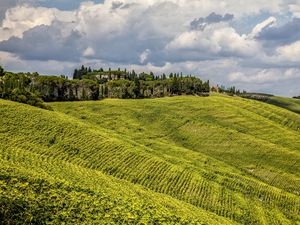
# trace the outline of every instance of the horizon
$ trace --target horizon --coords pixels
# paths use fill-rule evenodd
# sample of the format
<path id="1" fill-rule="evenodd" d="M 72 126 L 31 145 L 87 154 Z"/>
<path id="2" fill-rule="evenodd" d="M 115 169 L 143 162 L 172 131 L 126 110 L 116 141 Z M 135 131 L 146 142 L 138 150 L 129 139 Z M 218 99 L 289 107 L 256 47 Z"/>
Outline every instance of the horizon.
<path id="1" fill-rule="evenodd" d="M 133 69 L 139 73 L 151 71 L 155 74 L 181 72 L 195 75 L 204 80 L 210 80 L 213 85 L 235 86 L 239 89 L 251 92 L 258 92 L 290 97 L 300 96 L 300 1 L 290 1 L 276 0 L 271 3 L 266 1 L 255 2 L 248 0 L 241 3 L 229 0 L 223 2 L 202 0 L 183 1 L 173 0 L 151 0 L 141 3 L 137 0 L 75 1 L 67 0 L 63 1 L 37 0 L 2 0 L 0 4 L 0 64 L 5 70 L 15 72 L 37 72 L 44 75 L 63 74 L 71 78 L 74 70 L 82 65 L 89 66 L 93 68 L 122 68 Z"/>

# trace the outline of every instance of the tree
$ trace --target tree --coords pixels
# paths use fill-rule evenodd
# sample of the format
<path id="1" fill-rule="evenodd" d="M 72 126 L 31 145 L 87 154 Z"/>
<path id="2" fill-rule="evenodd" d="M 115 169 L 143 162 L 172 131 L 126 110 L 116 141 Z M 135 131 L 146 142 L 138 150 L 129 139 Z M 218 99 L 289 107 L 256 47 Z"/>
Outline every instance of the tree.
<path id="1" fill-rule="evenodd" d="M 150 76 L 153 81 L 154 79 L 154 73 L 152 72 L 150 72 Z"/>
<path id="2" fill-rule="evenodd" d="M 81 67 L 81 70 L 82 72 L 85 71 L 85 68 L 83 64 Z"/>
<path id="3" fill-rule="evenodd" d="M 79 75 L 78 77 L 79 73 L 78 75 L 78 71 L 79 70 L 75 69 L 73 75 L 73 79 L 79 79 Z"/>
<path id="4" fill-rule="evenodd" d="M 0 77 L 5 75 L 4 69 L 0 66 Z"/>
<path id="5" fill-rule="evenodd" d="M 171 89 L 172 94 L 179 94 L 180 91 L 179 82 L 178 78 L 175 76 L 174 77 L 172 80 L 172 84 Z"/>
<path id="6" fill-rule="evenodd" d="M 210 90 L 210 86 L 209 82 L 210 84 L 209 79 L 206 83 L 205 81 L 203 85 L 203 90 L 201 91 L 205 92 L 209 92 Z"/>
<path id="7" fill-rule="evenodd" d="M 134 79 L 134 88 L 133 92 L 134 92 L 136 98 L 137 98 L 141 97 L 141 93 L 140 88 L 141 90 L 140 83 L 140 82 L 138 78 L 136 76 Z"/>

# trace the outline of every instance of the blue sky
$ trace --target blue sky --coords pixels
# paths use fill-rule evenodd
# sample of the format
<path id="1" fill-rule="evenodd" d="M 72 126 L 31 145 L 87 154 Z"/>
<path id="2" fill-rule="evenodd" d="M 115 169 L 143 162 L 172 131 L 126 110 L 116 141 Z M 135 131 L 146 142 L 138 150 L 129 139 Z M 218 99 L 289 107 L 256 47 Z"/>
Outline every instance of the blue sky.
<path id="1" fill-rule="evenodd" d="M 35 4 L 46 7 L 53 7 L 57 8 L 61 10 L 72 10 L 76 9 L 80 6 L 81 2 L 84 2 L 81 0 L 41 0 Z M 100 0 L 96 1 L 96 0 L 92 2 L 99 3 L 103 3 L 103 0 Z"/>
<path id="2" fill-rule="evenodd" d="M 289 96 L 300 95 L 300 0 L 246 0 L 242 1 L 230 0 L 144 0 L 107 0 L 103 1 L 53 0 L 0 0 L 0 63 L 5 69 L 13 71 L 36 71 L 42 74 L 65 74 L 71 76 L 73 69 L 83 64 L 96 68 L 120 67 L 142 71 L 152 71 L 157 74 L 161 73 L 180 72 L 197 75 L 204 79 L 209 79 L 213 84 L 234 85 L 239 88 L 257 92 L 266 92 L 278 95 Z"/>

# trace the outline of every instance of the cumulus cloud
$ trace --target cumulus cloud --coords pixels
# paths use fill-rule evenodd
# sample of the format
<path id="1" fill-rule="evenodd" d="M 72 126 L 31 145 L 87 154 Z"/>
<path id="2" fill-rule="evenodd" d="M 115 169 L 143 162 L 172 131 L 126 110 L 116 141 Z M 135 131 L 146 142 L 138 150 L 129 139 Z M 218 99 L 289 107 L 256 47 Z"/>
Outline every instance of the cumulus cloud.
<path id="1" fill-rule="evenodd" d="M 227 23 L 234 18 L 233 14 L 207 13 L 214 5 L 216 12 L 224 11 L 227 7 L 238 14 L 242 9 L 241 5 L 228 1 L 226 6 L 212 1 L 208 2 L 203 0 L 179 1 L 172 0 L 168 1 L 154 0 L 149 0 L 142 3 L 134 0 L 125 0 L 119 1 L 107 0 L 102 4 L 96 4 L 92 2 L 83 2 L 77 11 L 62 11 L 52 8 L 19 6 L 9 10 L 0 31 L 3 40 L 9 40 L 0 45 L 3 50 L 20 54 L 24 58 L 31 58 L 38 57 L 43 53 L 53 55 L 49 57 L 39 57 L 44 60 L 51 58 L 58 49 L 66 50 L 62 46 L 63 40 L 68 40 L 69 53 L 60 53 L 57 59 L 65 60 L 68 55 L 72 61 L 82 56 L 107 61 L 113 61 L 123 63 L 143 63 L 147 61 L 160 66 L 169 61 L 175 61 L 202 60 L 223 57 L 246 57 L 253 56 L 258 52 L 259 44 L 243 35 L 239 34 L 236 30 Z M 47 32 L 44 30 L 35 28 L 41 25 L 48 26 L 49 38 L 60 36 L 65 29 L 61 27 L 61 23 L 67 26 L 67 30 L 73 29 L 73 34 L 80 35 L 80 45 L 76 35 L 69 35 L 69 39 L 63 36 L 62 41 L 58 41 L 57 46 L 51 46 L 53 50 L 48 53 L 47 48 L 31 49 L 31 54 L 20 52 L 28 49 L 23 47 L 18 50 L 11 44 L 16 41 L 17 45 L 32 46 L 34 37 L 28 34 L 33 33 L 37 37 L 43 37 L 38 32 Z M 209 15 L 195 20 L 195 15 L 204 14 Z M 44 37 L 39 40 L 34 39 L 39 43 L 44 40 L 45 45 L 49 45 Z M 257 33 L 263 29 L 258 26 L 254 29 Z M 256 12 L 256 9 L 252 8 L 252 12 Z M 164 15 L 167 11 L 168 16 Z M 54 41 L 50 43 L 55 45 Z M 247 0 L 244 4 L 248 4 Z M 205 5 L 206 7 L 199 7 Z"/>
<path id="2" fill-rule="evenodd" d="M 66 31 L 67 26 L 59 23 L 54 26 L 50 26 L 44 25 L 37 26 L 23 33 L 23 38 L 13 37 L 6 41 L 0 42 L 0 50 L 10 52 L 18 55 L 22 58 L 28 60 L 38 60 L 45 61 L 49 60 L 66 61 L 79 61 L 80 55 L 78 49 L 83 48 L 79 42 L 80 38 L 80 34 L 72 30 Z"/>
<path id="3" fill-rule="evenodd" d="M 24 32 L 29 30 L 37 26 L 42 25 L 46 25 L 48 26 L 52 24 L 52 22 L 56 20 L 66 22 L 73 22 L 75 13 L 73 12 L 62 11 L 52 8 L 51 9 L 47 8 L 39 7 L 35 8 L 27 5 L 21 5 L 7 10 L 5 15 L 5 19 L 4 19 L 0 28 L 0 41 L 8 40 L 9 38 L 14 37 L 22 38 Z"/>
<path id="4" fill-rule="evenodd" d="M 19 57 L 19 56 L 12 53 L 4 52 L 0 51 L 0 58 L 1 66 L 4 66 L 4 68 L 10 71 L 19 72 L 38 72 L 41 74 L 48 74 L 52 75 L 63 74 L 71 74 L 74 69 L 77 65 L 77 63 L 67 62 L 63 62 L 55 60 L 42 61 L 38 60 L 24 60 Z"/>
<path id="5" fill-rule="evenodd" d="M 249 35 L 249 37 L 254 38 L 258 36 L 262 31 L 272 26 L 276 23 L 277 19 L 276 18 L 272 16 L 273 17 L 270 17 L 266 20 L 256 25 L 252 30 L 252 31 Z"/>
<path id="6" fill-rule="evenodd" d="M 300 41 L 298 41 L 289 45 L 282 46 L 277 49 L 277 53 L 278 53 L 280 57 L 282 57 L 287 60 L 289 61 L 296 62 L 300 62 Z"/>
<path id="7" fill-rule="evenodd" d="M 253 40 L 247 38 L 247 36 L 238 34 L 235 29 L 231 27 L 227 24 L 212 24 L 207 26 L 202 30 L 195 30 L 187 31 L 183 33 L 178 36 L 167 45 L 166 48 L 169 51 L 175 51 L 175 53 L 183 55 L 187 57 L 191 57 L 190 60 L 199 60 L 203 57 L 243 57 L 252 56 L 256 54 L 259 48 L 258 44 Z"/>
<path id="8" fill-rule="evenodd" d="M 294 19 L 280 26 L 267 27 L 269 29 L 265 29 L 260 32 L 258 36 L 257 34 L 257 39 L 261 41 L 265 41 L 268 46 L 280 45 L 289 44 L 294 42 L 298 40 L 300 40 L 300 18 L 294 18 Z"/>
<path id="9" fill-rule="evenodd" d="M 291 13 L 293 13 L 293 14 L 295 17 L 300 18 L 300 0 L 292 0 L 294 1 L 290 1 L 287 5 L 288 8 Z"/>
<path id="10" fill-rule="evenodd" d="M 89 47 L 85 49 L 82 55 L 85 57 L 91 57 L 95 55 L 95 50 L 93 48 Z"/>
<path id="11" fill-rule="evenodd" d="M 242 82 L 249 83 L 260 83 L 275 82 L 284 80 L 288 80 L 300 77 L 300 70 L 296 68 L 291 68 L 286 70 L 274 69 L 266 69 L 258 71 L 248 74 L 241 72 L 234 72 L 230 74 L 229 75 L 229 80 L 232 81 Z"/>
<path id="12" fill-rule="evenodd" d="M 145 63 L 145 62 L 148 58 L 151 53 L 151 50 L 147 49 L 141 53 L 140 58 L 140 63 L 143 63 L 141 64 Z"/>
<path id="13" fill-rule="evenodd" d="M 13 7 L 17 4 L 18 0 L 2 0 L 0 6 L 0 23 L 1 25 L 1 21 L 5 18 L 5 14 L 8 9 Z"/>
<path id="14" fill-rule="evenodd" d="M 198 29 L 202 30 L 209 24 L 224 22 L 227 22 L 233 19 L 234 17 L 234 15 L 230 14 L 225 14 L 224 16 L 220 15 L 217 14 L 213 12 L 211 14 L 204 18 L 202 17 L 198 19 L 194 19 L 191 23 L 191 29 L 195 29 L 194 30 Z"/>

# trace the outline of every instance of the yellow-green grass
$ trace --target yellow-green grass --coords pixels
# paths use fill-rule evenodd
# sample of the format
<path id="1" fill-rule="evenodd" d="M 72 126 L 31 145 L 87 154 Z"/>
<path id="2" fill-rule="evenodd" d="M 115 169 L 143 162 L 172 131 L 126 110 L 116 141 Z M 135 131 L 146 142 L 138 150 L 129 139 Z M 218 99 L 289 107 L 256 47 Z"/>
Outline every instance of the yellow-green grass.
<path id="1" fill-rule="evenodd" d="M 256 101 L 219 95 L 205 98 L 197 97 L 178 97 L 157 99 L 127 100 L 107 99 L 103 101 L 51 103 L 55 111 L 51 112 L 7 101 L 0 101 L 0 135 L 1 145 L 0 150 L 1 168 L 0 195 L 2 200 L 16 206 L 20 202 L 29 202 L 31 207 L 25 208 L 18 217 L 36 220 L 39 211 L 41 217 L 53 222 L 65 221 L 69 223 L 96 223 L 168 224 L 175 223 L 236 224 L 300 224 L 300 130 L 300 116 L 284 109 Z M 6 207 L 6 215 L 10 215 L 9 210 L 13 207 Z M 37 199 L 43 199 L 42 204 L 37 203 Z M 47 195 L 56 197 L 47 199 Z M 50 216 L 45 212 L 51 212 Z"/>
<path id="2" fill-rule="evenodd" d="M 285 108 L 289 110 L 300 114 L 300 99 L 290 98 L 274 96 L 268 98 L 267 103 L 275 105 L 280 107 Z"/>
<path id="3" fill-rule="evenodd" d="M 0 100 L 1 122 L 0 138 L 1 142 L 0 160 L 0 205 L 2 222 L 14 224 L 17 220 L 21 224 L 51 223 L 58 224 L 64 222 L 70 224 L 110 224 L 114 223 L 135 224 L 162 224 L 166 222 L 172 224 L 181 223 L 188 224 L 192 223 L 225 224 L 231 223 L 228 219 L 222 218 L 185 202 L 180 201 L 167 195 L 154 192 L 142 186 L 109 176 L 101 171 L 102 166 L 100 162 L 105 156 L 105 151 L 112 156 L 117 157 L 117 153 L 124 153 L 137 152 L 128 144 L 106 134 L 60 113 L 46 111 L 15 103 Z"/>

